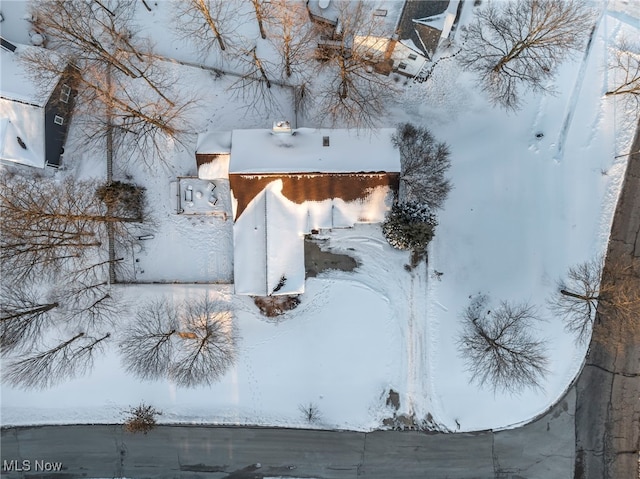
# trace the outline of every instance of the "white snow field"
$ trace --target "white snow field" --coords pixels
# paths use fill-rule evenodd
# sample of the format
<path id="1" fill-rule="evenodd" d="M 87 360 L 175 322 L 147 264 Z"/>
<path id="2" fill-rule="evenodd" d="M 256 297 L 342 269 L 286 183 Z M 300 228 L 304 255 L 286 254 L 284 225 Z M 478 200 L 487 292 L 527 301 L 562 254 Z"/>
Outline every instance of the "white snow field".
<path id="1" fill-rule="evenodd" d="M 566 391 L 582 365 L 585 353 L 546 308 L 547 298 L 567 268 L 604 252 L 623 175 L 638 113 L 621 99 L 603 97 L 619 73 L 607 68 L 617 41 L 623 36 L 638 37 L 639 13 L 633 2 L 593 3 L 601 14 L 589 49 L 563 65 L 555 83 L 556 95 L 528 94 L 521 110 L 512 114 L 490 106 L 471 77 L 452 60 L 442 60 L 429 81 L 408 86 L 402 100 L 379 121 L 384 128 L 407 120 L 427 127 L 451 148 L 453 191 L 439 215 L 439 225 L 429 249 L 429 262 L 410 272 L 404 269 L 410 255 L 390 248 L 377 225 L 362 225 L 323 233 L 328 248 L 354 257 L 360 265 L 354 272 L 329 271 L 306 281 L 300 306 L 273 322 L 260 315 L 251 298 L 233 295 L 233 219 L 185 217 L 171 212 L 170 183 L 180 176 L 195 175 L 196 134 L 209 129 L 217 131 L 270 127 L 273 120 L 294 118 L 290 92 L 284 88 L 275 95 L 279 110 L 262 115 L 225 91 L 232 80 L 227 76 L 217 79 L 204 70 L 175 65 L 186 91 L 198 93 L 203 100 L 193 111 L 193 137 L 189 146 L 175 146 L 170 167 L 150 171 L 132 162 L 119 168 L 145 187 L 157 226 L 142 250 L 135 250 L 137 281 L 197 281 L 207 278 L 222 284 L 140 284 L 115 286 L 131 306 L 120 324 L 135 320 L 135 306 L 145 299 L 163 296 L 180 300 L 207 295 L 229 301 L 234 307 L 240 338 L 237 364 L 214 385 L 192 389 L 178 388 L 168 382 L 141 382 L 123 371 L 115 344 L 98 360 L 91 374 L 43 391 L 26 391 L 2 384 L 1 425 L 120 422 L 124 409 L 144 401 L 163 411 L 160 422 L 261 425 L 373 430 L 394 413 L 385 403 L 390 388 L 400 393 L 400 413 L 413 414 L 420 420 L 430 416 L 442 429 L 465 431 L 514 427 L 545 411 Z M 535 306 L 541 319 L 536 333 L 547 340 L 550 370 L 539 391 L 529 389 L 515 395 L 481 389 L 471 382 L 456 348 L 461 313 L 474 293 L 487 293 L 493 300 L 526 301 Z M 170 3 L 159 0 L 150 13 L 140 7 L 136 22 L 157 42 L 158 53 L 187 62 L 216 62 L 196 57 L 187 44 L 176 41 L 168 24 L 172 19 Z M 69 168 L 56 174 L 104 177 L 104 165 L 78 142 L 71 142 L 64 155 Z M 1 5 L 9 38 L 29 43 L 8 19 L 23 17 L 24 3 L 8 1 Z M 322 417 L 310 426 L 298 407 L 315 403 Z M 309 117 L 298 116 L 297 127 L 320 128 Z M 465 2 L 462 23 L 472 20 L 473 2 Z M 258 37 L 256 26 L 241 25 L 247 36 Z"/>

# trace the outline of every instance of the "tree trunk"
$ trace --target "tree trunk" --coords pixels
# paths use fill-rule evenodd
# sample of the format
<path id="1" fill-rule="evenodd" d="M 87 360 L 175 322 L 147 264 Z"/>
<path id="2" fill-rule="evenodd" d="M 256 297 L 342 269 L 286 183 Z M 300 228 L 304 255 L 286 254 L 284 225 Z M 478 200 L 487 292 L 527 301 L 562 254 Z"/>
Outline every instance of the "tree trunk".
<path id="1" fill-rule="evenodd" d="M 591 297 L 575 293 L 562 289 L 560 289 L 560 293 L 564 295 L 585 301 L 595 301 L 599 300 L 599 297 Z"/>
<path id="2" fill-rule="evenodd" d="M 3 316 L 0 320 L 5 321 L 17 318 L 28 315 L 41 314 L 49 311 L 59 306 L 58 302 L 48 304 L 44 305 L 40 305 L 36 307 L 6 316 Z"/>

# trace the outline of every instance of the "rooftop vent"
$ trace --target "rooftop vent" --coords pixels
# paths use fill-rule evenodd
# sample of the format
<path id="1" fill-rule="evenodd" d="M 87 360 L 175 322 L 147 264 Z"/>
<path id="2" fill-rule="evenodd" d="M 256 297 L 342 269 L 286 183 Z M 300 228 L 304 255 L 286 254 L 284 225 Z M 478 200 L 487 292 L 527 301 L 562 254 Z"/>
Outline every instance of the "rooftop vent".
<path id="1" fill-rule="evenodd" d="M 273 123 L 273 133 L 278 134 L 292 134 L 292 131 L 291 126 L 289 121 L 277 121 Z"/>
<path id="2" fill-rule="evenodd" d="M 15 51 L 17 47 L 13 44 L 5 39 L 1 37 L 0 38 L 1 47 L 6 50 L 10 52 L 15 52 Z"/>

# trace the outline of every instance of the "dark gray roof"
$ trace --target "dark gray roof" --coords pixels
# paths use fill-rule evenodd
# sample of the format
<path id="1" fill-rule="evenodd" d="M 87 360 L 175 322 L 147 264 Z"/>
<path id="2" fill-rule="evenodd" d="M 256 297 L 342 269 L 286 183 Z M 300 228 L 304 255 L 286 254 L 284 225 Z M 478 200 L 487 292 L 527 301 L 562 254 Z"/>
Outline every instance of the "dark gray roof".
<path id="1" fill-rule="evenodd" d="M 406 0 L 398 25 L 397 32 L 400 40 L 410 40 L 421 50 L 424 55 L 430 57 L 437 45 L 439 39 L 439 35 L 432 34 L 427 34 L 427 30 L 434 30 L 430 27 L 426 27 L 416 24 L 414 20 L 423 19 L 445 12 L 449 4 L 449 0 Z"/>

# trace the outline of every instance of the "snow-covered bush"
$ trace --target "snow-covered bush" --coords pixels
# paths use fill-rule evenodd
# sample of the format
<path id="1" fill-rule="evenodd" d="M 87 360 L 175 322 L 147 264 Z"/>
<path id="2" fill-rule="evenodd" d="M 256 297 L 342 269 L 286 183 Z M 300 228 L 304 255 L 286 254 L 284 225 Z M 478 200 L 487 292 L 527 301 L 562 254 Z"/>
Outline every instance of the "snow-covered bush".
<path id="1" fill-rule="evenodd" d="M 413 201 L 395 204 L 382 226 L 383 233 L 390 245 L 398 249 L 407 250 L 421 250 L 425 248 L 434 236 L 434 231 L 437 224 L 436 217 L 426 205 Z"/>

